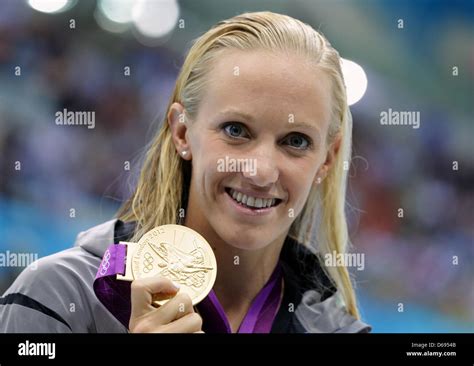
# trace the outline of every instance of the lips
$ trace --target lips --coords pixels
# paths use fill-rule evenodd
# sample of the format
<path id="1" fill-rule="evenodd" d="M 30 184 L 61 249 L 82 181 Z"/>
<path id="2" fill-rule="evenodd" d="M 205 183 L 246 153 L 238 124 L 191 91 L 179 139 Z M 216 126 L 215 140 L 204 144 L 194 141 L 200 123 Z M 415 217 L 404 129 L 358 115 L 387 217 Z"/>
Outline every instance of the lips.
<path id="1" fill-rule="evenodd" d="M 238 190 L 228 187 L 224 189 L 228 195 L 236 202 L 245 207 L 252 209 L 263 209 L 277 206 L 283 200 L 271 197 L 253 196 L 251 194 L 247 194 Z"/>

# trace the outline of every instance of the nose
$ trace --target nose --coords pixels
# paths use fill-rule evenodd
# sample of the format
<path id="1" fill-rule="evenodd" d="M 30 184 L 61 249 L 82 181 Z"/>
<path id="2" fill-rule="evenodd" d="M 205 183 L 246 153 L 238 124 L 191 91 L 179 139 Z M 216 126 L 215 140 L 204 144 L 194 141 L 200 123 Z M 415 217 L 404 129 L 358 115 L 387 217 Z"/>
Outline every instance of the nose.
<path id="1" fill-rule="evenodd" d="M 276 156 L 276 150 L 273 144 L 269 142 L 267 143 L 261 143 L 249 154 L 249 158 L 253 160 L 254 169 L 245 169 L 242 173 L 245 178 L 254 185 L 260 187 L 266 187 L 274 185 L 277 181 L 279 177 L 279 171 L 278 162 Z"/>

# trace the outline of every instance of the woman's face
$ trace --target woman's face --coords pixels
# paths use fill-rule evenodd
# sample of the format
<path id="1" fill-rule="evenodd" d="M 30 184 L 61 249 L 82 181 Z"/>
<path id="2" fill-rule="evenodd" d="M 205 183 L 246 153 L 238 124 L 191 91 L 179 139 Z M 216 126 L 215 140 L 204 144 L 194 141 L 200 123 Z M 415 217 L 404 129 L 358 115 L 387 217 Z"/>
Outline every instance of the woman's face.
<path id="1" fill-rule="evenodd" d="M 198 219 L 202 234 L 218 235 L 225 243 L 238 248 L 250 250 L 261 249 L 286 236 L 292 223 L 301 211 L 318 176 L 324 178 L 335 152 L 335 146 L 326 146 L 326 139 L 331 111 L 331 85 L 326 75 L 301 57 L 270 53 L 265 51 L 249 51 L 225 50 L 216 60 L 209 75 L 208 83 L 195 119 L 187 125 L 177 149 L 189 151 L 185 158 L 192 161 L 192 175 L 187 215 L 193 215 L 194 222 Z"/>

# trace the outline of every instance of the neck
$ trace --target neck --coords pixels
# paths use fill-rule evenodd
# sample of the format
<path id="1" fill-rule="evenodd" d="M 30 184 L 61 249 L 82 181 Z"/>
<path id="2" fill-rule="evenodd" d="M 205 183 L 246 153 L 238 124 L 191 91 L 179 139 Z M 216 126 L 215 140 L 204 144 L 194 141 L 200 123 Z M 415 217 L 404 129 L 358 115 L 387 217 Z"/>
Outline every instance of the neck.
<path id="1" fill-rule="evenodd" d="M 234 247 L 228 244 L 217 235 L 214 230 L 211 230 L 208 225 L 204 225 L 199 220 L 195 221 L 187 217 L 185 226 L 197 231 L 204 236 L 214 250 L 218 267 L 216 280 L 213 289 L 226 314 L 233 313 L 246 313 L 252 302 L 271 276 L 277 264 L 282 246 L 284 242 L 285 237 L 279 238 L 272 243 L 258 250 L 245 250 Z"/>
<path id="2" fill-rule="evenodd" d="M 242 250 L 231 246 L 221 241 L 216 246 L 216 257 L 219 267 L 214 290 L 224 309 L 230 311 L 241 311 L 245 312 L 249 308 L 251 303 L 267 282 L 273 272 L 278 261 L 281 246 L 276 243 L 262 249 L 255 251 Z"/>

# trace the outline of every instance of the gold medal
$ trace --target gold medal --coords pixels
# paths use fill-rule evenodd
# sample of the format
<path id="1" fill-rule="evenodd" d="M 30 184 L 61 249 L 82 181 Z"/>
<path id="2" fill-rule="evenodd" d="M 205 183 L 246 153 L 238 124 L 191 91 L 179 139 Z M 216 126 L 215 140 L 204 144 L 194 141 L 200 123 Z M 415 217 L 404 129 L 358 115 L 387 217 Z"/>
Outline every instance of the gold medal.
<path id="1" fill-rule="evenodd" d="M 146 277 L 161 276 L 169 279 L 181 286 L 179 292 L 185 292 L 192 298 L 193 307 L 205 298 L 211 290 L 215 282 L 217 271 L 217 263 L 212 249 L 206 240 L 197 232 L 187 227 L 180 225 L 163 225 L 148 231 L 137 243 L 119 242 L 127 245 L 126 267 L 125 276 L 117 275 L 117 279 L 126 280 L 132 280 Z M 162 305 L 169 300 L 154 301 L 155 304 Z"/>

